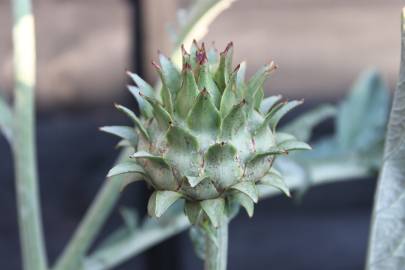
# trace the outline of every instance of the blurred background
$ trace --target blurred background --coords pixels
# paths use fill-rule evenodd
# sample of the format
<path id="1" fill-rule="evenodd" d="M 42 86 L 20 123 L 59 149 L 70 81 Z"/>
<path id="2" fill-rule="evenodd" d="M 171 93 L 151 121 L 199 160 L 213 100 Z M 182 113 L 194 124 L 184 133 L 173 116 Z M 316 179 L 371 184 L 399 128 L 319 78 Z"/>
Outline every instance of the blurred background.
<path id="1" fill-rule="evenodd" d="M 118 152 L 114 148 L 117 139 L 97 131 L 99 126 L 128 122 L 113 107 L 113 101 L 136 107 L 135 103 L 125 89 L 128 80 L 125 74 L 126 68 L 138 73 L 152 83 L 157 79 L 149 62 L 156 58 L 158 48 L 168 55 L 171 51 L 170 32 L 176 28 L 176 21 L 192 1 L 188 0 L 134 0 L 130 1 L 88 0 L 35 0 L 34 7 L 37 29 L 38 75 L 37 94 L 37 135 L 40 179 L 45 232 L 50 259 L 54 260 L 60 252 L 101 185 Z M 367 67 L 377 67 L 392 90 L 395 84 L 399 62 L 401 0 L 238 0 L 214 22 L 204 40 L 222 50 L 230 40 L 235 44 L 235 62 L 248 61 L 248 77 L 263 64 L 273 60 L 279 65 L 279 69 L 267 83 L 267 94 L 281 94 L 288 98 L 305 98 L 305 105 L 295 111 L 296 115 L 321 102 L 335 103 L 343 97 L 359 73 Z M 254 220 L 250 220 L 242 213 L 231 225 L 229 269 L 357 269 L 362 269 L 364 264 L 375 179 L 358 179 L 353 181 L 314 188 L 305 195 L 301 202 L 279 197 L 264 201 L 257 206 Z M 0 256 L 1 269 L 21 269 L 17 228 L 12 164 L 10 150 L 4 139 L 0 138 Z M 122 265 L 117 269 L 202 269 L 202 264 L 194 254 L 187 233 L 183 233 Z M 13 87 L 10 1 L 0 0 L 0 89 L 10 100 Z M 137 207 L 143 214 L 148 192 L 142 183 L 128 187 L 124 192 L 117 209 L 123 206 Z M 122 222 L 117 210 L 100 235 L 106 234 Z M 329 121 L 317 128 L 317 136 L 333 132 L 333 123 Z"/>

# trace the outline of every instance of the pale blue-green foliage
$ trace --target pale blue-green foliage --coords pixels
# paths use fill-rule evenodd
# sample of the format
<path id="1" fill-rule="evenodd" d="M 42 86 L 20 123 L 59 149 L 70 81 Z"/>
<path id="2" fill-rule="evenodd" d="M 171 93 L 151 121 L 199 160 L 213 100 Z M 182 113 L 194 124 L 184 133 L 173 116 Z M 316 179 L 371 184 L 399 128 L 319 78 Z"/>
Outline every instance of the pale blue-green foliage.
<path id="1" fill-rule="evenodd" d="M 375 70 L 367 70 L 360 75 L 343 101 L 338 105 L 336 109 L 330 105 L 322 105 L 303 115 L 285 126 L 282 130 L 290 133 L 302 140 L 309 140 L 312 128 L 325 119 L 335 115 L 335 133 L 329 136 L 323 138 L 312 144 L 314 150 L 295 154 L 289 157 L 301 165 L 304 170 L 309 166 L 335 160 L 346 159 L 350 158 L 351 162 L 367 167 L 370 171 L 379 169 L 381 165 L 383 148 L 383 144 L 389 109 L 389 91 L 380 74 Z M 309 171 L 307 175 L 308 184 L 300 189 L 303 193 L 311 184 L 311 176 Z"/>
<path id="2" fill-rule="evenodd" d="M 129 90 L 137 100 L 142 116 L 138 117 L 130 110 L 120 105 L 115 106 L 131 119 L 137 131 L 133 138 L 127 133 L 130 129 L 122 127 L 104 127 L 103 130 L 130 141 L 135 151 L 132 156 L 132 163 L 119 164 L 109 171 L 109 176 L 124 173 L 134 173 L 144 176 L 147 183 L 155 189 L 148 203 L 148 213 L 152 216 L 159 217 L 175 202 L 182 197 L 186 200 L 185 211 L 192 223 L 210 222 L 214 226 L 218 226 L 225 215 L 230 215 L 234 205 L 240 205 L 246 209 L 249 216 L 253 216 L 253 205 L 259 200 L 256 185 L 265 185 L 277 188 L 289 195 L 289 191 L 279 174 L 271 168 L 276 156 L 288 154 L 290 151 L 311 149 L 306 143 L 298 141 L 294 136 L 286 134 L 279 137 L 276 131 L 280 119 L 289 111 L 302 103 L 301 101 L 280 102 L 280 95 L 264 99 L 263 84 L 275 67 L 273 63 L 263 66 L 248 81 L 244 81 L 246 65 L 243 63 L 234 68 L 232 63 L 233 47 L 231 42 L 218 57 L 215 50 L 210 50 L 208 56 L 203 43 L 200 47 L 195 41 L 188 54 L 183 48 L 183 67 L 180 72 L 165 55 L 159 54 L 159 63 L 153 63 L 162 81 L 160 96 L 155 96 L 152 87 L 135 74 L 129 73 L 137 86 L 129 86 Z"/>

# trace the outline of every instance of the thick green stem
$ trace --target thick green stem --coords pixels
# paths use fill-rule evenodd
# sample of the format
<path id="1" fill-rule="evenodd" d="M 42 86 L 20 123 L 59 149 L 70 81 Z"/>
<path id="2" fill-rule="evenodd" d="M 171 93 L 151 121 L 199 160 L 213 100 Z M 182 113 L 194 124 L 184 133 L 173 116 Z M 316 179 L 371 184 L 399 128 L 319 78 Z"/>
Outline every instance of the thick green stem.
<path id="1" fill-rule="evenodd" d="M 30 0 L 14 0 L 12 3 L 14 23 L 13 28 L 14 60 L 15 90 L 15 116 L 13 130 L 14 136 L 12 142 L 15 166 L 17 207 L 20 238 L 24 269 L 41 270 L 47 269 L 46 257 L 43 236 L 39 198 L 37 168 L 35 140 L 35 96 L 34 92 L 35 78 L 35 45 L 34 22 Z"/>
<path id="2" fill-rule="evenodd" d="M 108 217 L 111 211 L 119 197 L 124 183 L 128 177 L 124 175 L 117 175 L 105 181 L 101 189 L 97 195 L 75 233 L 55 265 L 54 269 L 61 270 L 66 270 L 79 269 L 79 267 L 85 254 L 90 247 L 105 221 Z M 130 151 L 128 148 L 127 150 L 122 152 L 117 161 L 117 163 L 121 162 L 129 157 Z"/>
<path id="3" fill-rule="evenodd" d="M 224 219 L 220 226 L 216 228 L 212 228 L 213 234 L 206 233 L 206 246 L 204 270 L 226 270 L 227 266 L 227 261 L 228 239 L 228 220 Z"/>

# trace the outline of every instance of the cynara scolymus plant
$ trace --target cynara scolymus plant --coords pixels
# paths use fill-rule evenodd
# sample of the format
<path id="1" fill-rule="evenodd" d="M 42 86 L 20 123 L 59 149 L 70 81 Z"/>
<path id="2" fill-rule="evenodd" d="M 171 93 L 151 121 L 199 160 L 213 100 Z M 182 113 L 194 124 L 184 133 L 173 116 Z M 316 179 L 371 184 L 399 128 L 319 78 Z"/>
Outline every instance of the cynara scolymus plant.
<path id="1" fill-rule="evenodd" d="M 245 208 L 249 216 L 253 215 L 254 204 L 259 200 L 257 185 L 266 185 L 281 189 L 288 195 L 288 190 L 280 175 L 272 166 L 277 155 L 285 155 L 294 150 L 311 149 L 306 143 L 297 141 L 293 135 L 275 132 L 281 117 L 303 101 L 280 102 L 281 95 L 264 98 L 263 84 L 270 74 L 276 67 L 273 62 L 262 67 L 246 82 L 244 78 L 246 66 L 242 63 L 234 68 L 232 64 L 233 47 L 231 42 L 219 56 L 215 49 L 206 51 L 204 44 L 200 46 L 194 41 L 189 54 L 183 49 L 183 64 L 180 72 L 164 54 L 159 54 L 159 64 L 153 63 L 162 80 L 162 88 L 158 95 L 151 86 L 135 74 L 129 73 L 137 86 L 129 86 L 130 92 L 136 97 L 142 117 L 139 117 L 125 106 L 116 105 L 118 109 L 130 117 L 135 128 L 104 127 L 103 130 L 124 138 L 123 143 L 129 144 L 135 149 L 130 160 L 117 165 L 109 171 L 110 176 L 123 173 L 132 173 L 137 174 L 136 180 L 144 179 L 154 191 L 148 201 L 148 214 L 158 218 L 174 203 L 181 198 L 185 200 L 184 211 L 191 223 L 196 225 L 215 236 L 216 228 L 226 225 L 236 206 L 240 205 Z"/>

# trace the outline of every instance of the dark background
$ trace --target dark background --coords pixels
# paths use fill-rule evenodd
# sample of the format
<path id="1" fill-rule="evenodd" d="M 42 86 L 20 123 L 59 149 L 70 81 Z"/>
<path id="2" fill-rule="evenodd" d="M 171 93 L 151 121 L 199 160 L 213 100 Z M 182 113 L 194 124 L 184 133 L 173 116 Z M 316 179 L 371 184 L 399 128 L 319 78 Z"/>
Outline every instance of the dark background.
<path id="1" fill-rule="evenodd" d="M 167 52 L 170 47 L 164 32 L 166 22 L 173 22 L 176 8 L 185 6 L 189 1 L 162 1 L 96 1 L 82 1 L 40 0 L 35 2 L 38 26 L 38 87 L 37 138 L 40 182 L 45 234 L 49 256 L 52 263 L 60 253 L 103 182 L 105 175 L 117 156 L 116 139 L 98 131 L 98 127 L 108 124 L 126 123 L 126 119 L 113 109 L 112 103 L 116 101 L 135 107 L 135 103 L 125 91 L 126 78 L 123 71 L 128 67 L 153 81 L 154 76 L 150 71 L 149 64 L 158 47 Z M 206 41 L 216 40 L 217 47 L 222 47 L 229 40 L 234 40 L 237 60 L 248 59 L 249 74 L 273 56 L 281 66 L 274 80 L 270 80 L 268 93 L 281 93 L 290 98 L 305 97 L 308 102 L 289 118 L 322 102 L 339 102 L 360 70 L 371 65 L 379 67 L 392 90 L 399 58 L 399 27 L 400 1 L 280 1 L 239 1 L 213 24 Z M 338 270 L 354 270 L 363 269 L 365 258 L 375 179 L 361 179 L 312 188 L 299 203 L 281 196 L 261 201 L 256 207 L 254 218 L 250 220 L 243 211 L 230 225 L 229 269 Z M 0 269 L 21 269 L 15 202 L 12 164 L 10 150 L 4 139 L 0 137 Z M 190 240 L 186 231 L 123 264 L 117 269 L 202 269 L 202 262 L 194 254 Z M 10 22 L 8 1 L 0 1 L 0 67 L 1 89 L 11 98 L 12 80 Z M 148 190 L 140 183 L 126 188 L 112 216 L 108 221 L 98 241 L 122 223 L 118 208 L 124 206 L 136 207 L 140 213 L 144 213 Z M 328 121 L 316 129 L 317 138 L 333 132 L 333 121 Z M 153 13 L 153 20 L 144 18 Z"/>

